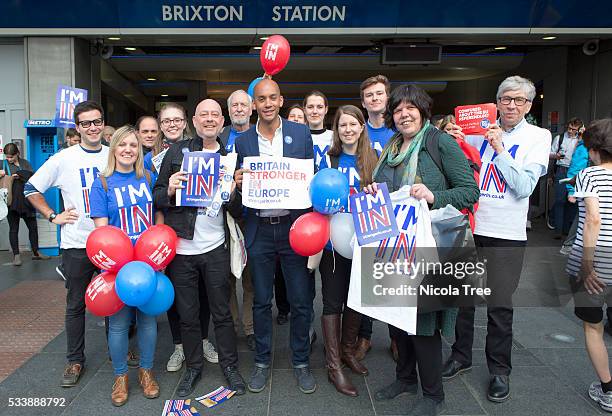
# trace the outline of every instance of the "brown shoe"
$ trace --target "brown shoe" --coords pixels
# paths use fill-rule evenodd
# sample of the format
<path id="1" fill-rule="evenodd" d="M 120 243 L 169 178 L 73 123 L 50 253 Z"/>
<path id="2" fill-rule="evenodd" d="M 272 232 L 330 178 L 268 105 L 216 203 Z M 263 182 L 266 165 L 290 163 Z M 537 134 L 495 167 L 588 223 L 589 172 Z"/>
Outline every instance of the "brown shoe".
<path id="1" fill-rule="evenodd" d="M 128 398 L 128 373 L 115 377 L 115 381 L 113 385 L 113 390 L 111 396 L 112 404 L 117 407 L 123 405 L 127 402 Z"/>
<path id="2" fill-rule="evenodd" d="M 84 368 L 81 364 L 77 363 L 70 363 L 66 365 L 62 378 L 61 387 L 74 387 L 77 383 L 81 375 L 84 370 Z"/>
<path id="3" fill-rule="evenodd" d="M 361 318 L 361 314 L 347 307 L 344 310 L 342 320 L 342 333 L 341 340 L 342 360 L 354 373 L 365 376 L 369 374 L 368 369 L 356 359 L 354 353 L 357 342 L 357 337 L 360 326 Z"/>
<path id="4" fill-rule="evenodd" d="M 140 368 L 138 378 L 143 391 L 144 397 L 151 399 L 159 397 L 159 386 L 154 377 L 152 370 Z"/>
<path id="5" fill-rule="evenodd" d="M 340 337 L 340 315 L 322 315 L 321 320 L 327 365 L 328 379 L 335 387 L 338 392 L 354 397 L 358 396 L 358 392 L 347 375 L 343 372 L 339 349 Z"/>
<path id="6" fill-rule="evenodd" d="M 371 342 L 369 339 L 363 338 L 358 338 L 357 343 L 357 347 L 355 348 L 355 352 L 354 354 L 356 359 L 360 361 L 362 361 L 365 357 L 367 353 L 371 348 Z"/>

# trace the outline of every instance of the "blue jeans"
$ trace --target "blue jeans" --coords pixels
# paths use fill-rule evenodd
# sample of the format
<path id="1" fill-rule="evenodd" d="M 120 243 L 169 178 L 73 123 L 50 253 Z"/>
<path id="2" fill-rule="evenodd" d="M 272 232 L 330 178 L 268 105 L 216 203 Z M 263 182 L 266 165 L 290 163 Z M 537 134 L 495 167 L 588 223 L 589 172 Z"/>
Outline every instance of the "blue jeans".
<path id="1" fill-rule="evenodd" d="M 274 282 L 276 257 L 279 256 L 286 286 L 287 298 L 290 305 L 290 345 L 292 352 L 292 362 L 295 367 L 305 366 L 309 365 L 309 331 L 311 319 L 312 297 L 312 281 L 307 269 L 307 257 L 298 256 L 289 245 L 289 231 L 291 224 L 289 217 L 285 217 L 279 224 L 272 224 L 260 222 L 254 241 L 248 250 L 249 264 L 254 290 L 253 312 L 254 330 L 256 341 L 256 352 L 255 361 L 256 365 L 267 366 L 271 363 L 272 337 L 272 318 L 271 305 Z"/>
<path id="2" fill-rule="evenodd" d="M 134 314 L 136 314 L 137 328 L 137 338 L 140 355 L 140 367 L 144 369 L 153 369 L 154 356 L 156 347 L 157 327 L 156 317 L 145 314 L 134 307 L 125 306 L 122 310 L 109 317 L 108 346 L 112 361 L 114 372 L 116 376 L 128 373 L 127 359 L 128 347 L 128 336 L 129 328 L 133 320 Z"/>
<path id="3" fill-rule="evenodd" d="M 560 184 L 559 180 L 566 178 L 567 174 L 567 168 L 558 166 L 556 172 L 554 181 L 555 193 L 555 200 L 553 209 L 555 229 L 557 234 L 568 234 L 571 224 L 575 217 L 577 211 L 576 204 L 572 204 L 567 200 L 568 192 L 565 184 Z"/>

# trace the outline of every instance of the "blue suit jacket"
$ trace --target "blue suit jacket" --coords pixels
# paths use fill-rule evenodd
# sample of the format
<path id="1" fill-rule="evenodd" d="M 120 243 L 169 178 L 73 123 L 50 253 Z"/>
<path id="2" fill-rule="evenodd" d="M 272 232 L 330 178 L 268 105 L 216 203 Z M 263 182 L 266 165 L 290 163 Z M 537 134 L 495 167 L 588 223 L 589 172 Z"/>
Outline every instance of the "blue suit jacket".
<path id="1" fill-rule="evenodd" d="M 307 126 L 282 119 L 283 156 L 298 159 L 313 159 L 314 164 L 313 144 L 311 135 Z M 254 124 L 250 129 L 236 138 L 235 147 L 235 151 L 238 156 L 238 166 L 242 166 L 244 157 L 255 156 L 260 156 L 256 127 Z M 246 208 L 246 223 L 245 232 L 246 248 L 250 247 L 254 240 L 256 235 L 259 222 L 256 209 Z M 290 210 L 291 220 L 293 221 L 306 212 L 310 211 L 310 208 L 305 210 Z"/>

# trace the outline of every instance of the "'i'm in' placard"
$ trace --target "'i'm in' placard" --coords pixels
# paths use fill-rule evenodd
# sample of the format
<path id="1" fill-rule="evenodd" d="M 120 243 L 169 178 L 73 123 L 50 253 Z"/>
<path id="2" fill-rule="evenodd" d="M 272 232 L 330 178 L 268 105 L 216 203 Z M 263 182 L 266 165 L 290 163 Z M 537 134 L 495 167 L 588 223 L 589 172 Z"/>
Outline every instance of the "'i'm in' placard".
<path id="1" fill-rule="evenodd" d="M 353 216 L 356 237 L 359 245 L 361 246 L 388 238 L 396 237 L 399 233 L 396 220 L 387 186 L 384 182 L 378 185 L 378 191 L 374 194 L 362 192 L 354 194 L 349 197 L 350 206 L 350 210 Z"/>

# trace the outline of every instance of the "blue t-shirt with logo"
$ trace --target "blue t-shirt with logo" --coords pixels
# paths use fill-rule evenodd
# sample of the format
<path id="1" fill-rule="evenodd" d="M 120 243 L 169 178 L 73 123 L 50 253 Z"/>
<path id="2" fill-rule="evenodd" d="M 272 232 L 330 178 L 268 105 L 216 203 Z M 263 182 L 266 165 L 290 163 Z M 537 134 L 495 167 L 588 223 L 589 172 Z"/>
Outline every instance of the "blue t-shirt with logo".
<path id="1" fill-rule="evenodd" d="M 100 177 L 96 178 L 92 186 L 90 194 L 91 212 L 91 218 L 107 217 L 109 225 L 115 226 L 123 230 L 129 236 L 134 244 L 139 236 L 148 228 L 153 225 L 154 217 L 152 192 L 153 176 L 150 172 L 151 184 L 147 181 L 146 175 L 140 178 L 136 177 L 135 171 L 128 173 L 115 172 L 107 178 L 108 191 L 104 190 Z"/>
<path id="2" fill-rule="evenodd" d="M 392 129 L 390 129 L 383 125 L 383 126 L 379 128 L 375 128 L 371 126 L 369 122 L 365 124 L 367 125 L 368 136 L 371 142 L 372 148 L 376 150 L 379 157 L 384 147 L 390 139 L 395 133 Z"/>
<path id="3" fill-rule="evenodd" d="M 230 127 L 230 130 L 227 143 L 226 146 L 226 150 L 229 154 L 230 153 L 234 152 L 235 141 L 238 136 L 242 134 L 242 132 L 239 132 Z"/>
<path id="4" fill-rule="evenodd" d="M 360 192 L 360 178 L 358 169 L 357 164 L 357 157 L 354 155 L 350 155 L 342 152 L 338 159 L 338 165 L 337 169 L 341 172 L 347 177 L 349 184 L 349 194 L 351 195 Z M 332 246 L 329 240 L 325 248 L 328 250 L 332 250 Z M 346 203 L 347 211 L 348 213 L 348 207 L 350 206 L 347 199 Z M 324 163 L 326 166 L 327 162 L 324 158 Z"/>

